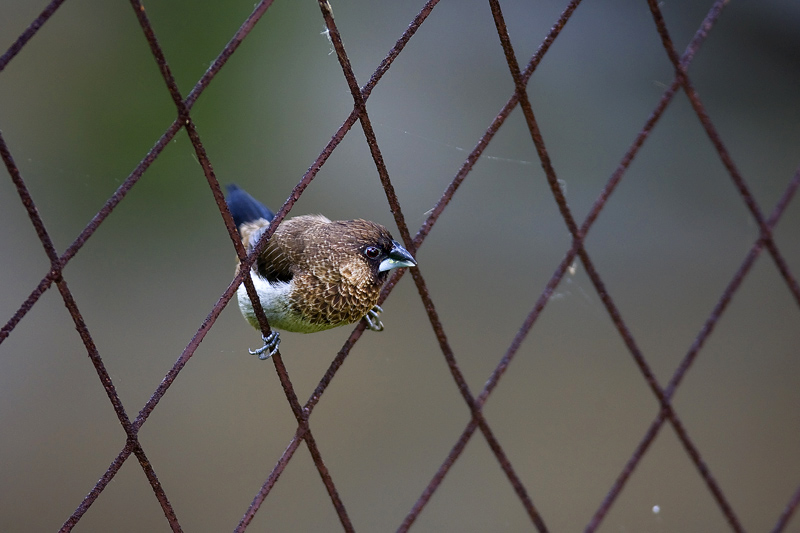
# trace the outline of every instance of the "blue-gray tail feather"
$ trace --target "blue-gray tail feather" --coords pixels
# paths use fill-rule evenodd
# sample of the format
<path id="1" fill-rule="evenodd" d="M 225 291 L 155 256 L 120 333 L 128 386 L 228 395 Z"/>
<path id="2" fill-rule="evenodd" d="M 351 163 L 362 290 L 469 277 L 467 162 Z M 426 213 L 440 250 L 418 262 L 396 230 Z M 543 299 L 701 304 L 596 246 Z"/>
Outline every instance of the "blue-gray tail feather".
<path id="1" fill-rule="evenodd" d="M 241 224 L 254 221 L 263 218 L 269 222 L 274 218 L 274 214 L 265 206 L 256 200 L 248 193 L 234 184 L 227 185 L 228 195 L 226 199 L 227 204 L 233 218 L 235 226 L 238 228 Z"/>

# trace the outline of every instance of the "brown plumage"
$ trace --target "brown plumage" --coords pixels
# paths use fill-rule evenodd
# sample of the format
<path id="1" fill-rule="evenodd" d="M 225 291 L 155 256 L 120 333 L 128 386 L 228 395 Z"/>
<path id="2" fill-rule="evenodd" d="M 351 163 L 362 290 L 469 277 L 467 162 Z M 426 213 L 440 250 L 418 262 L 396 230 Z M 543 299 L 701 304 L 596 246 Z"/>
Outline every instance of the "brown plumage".
<path id="1" fill-rule="evenodd" d="M 384 226 L 365 220 L 332 221 L 321 215 L 304 215 L 285 220 L 278 227 L 252 268 L 252 279 L 271 327 L 296 332 L 309 333 L 353 323 L 365 317 L 371 329 L 380 331 L 383 327 L 377 314 L 382 310 L 377 306 L 378 297 L 391 269 L 416 265 L 415 260 L 391 235 Z M 228 204 L 246 249 L 250 251 L 268 226 L 273 213 L 233 184 L 229 189 Z M 259 328 L 250 300 L 242 284 L 238 291 L 239 306 L 244 316 L 254 327 Z M 272 338 L 265 339 L 265 347 L 255 353 L 261 354 L 269 348 L 271 356 L 277 348 L 277 334 Z"/>

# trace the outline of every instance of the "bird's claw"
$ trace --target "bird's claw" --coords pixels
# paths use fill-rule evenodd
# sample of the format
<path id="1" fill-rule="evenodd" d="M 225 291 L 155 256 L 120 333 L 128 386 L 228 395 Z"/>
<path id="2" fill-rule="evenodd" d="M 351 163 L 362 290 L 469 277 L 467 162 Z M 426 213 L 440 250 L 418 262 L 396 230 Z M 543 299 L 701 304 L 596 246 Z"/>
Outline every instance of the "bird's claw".
<path id="1" fill-rule="evenodd" d="M 268 336 L 261 335 L 265 345 L 256 350 L 249 350 L 250 355 L 257 355 L 260 360 L 265 360 L 271 357 L 276 353 L 277 353 L 280 342 L 279 333 L 273 330 Z M 265 355 L 266 351 L 270 352 Z"/>
<path id="2" fill-rule="evenodd" d="M 380 319 L 379 314 L 383 311 L 381 307 L 376 304 L 364 317 L 367 323 L 370 330 L 378 332 L 383 331 L 384 327 Z"/>

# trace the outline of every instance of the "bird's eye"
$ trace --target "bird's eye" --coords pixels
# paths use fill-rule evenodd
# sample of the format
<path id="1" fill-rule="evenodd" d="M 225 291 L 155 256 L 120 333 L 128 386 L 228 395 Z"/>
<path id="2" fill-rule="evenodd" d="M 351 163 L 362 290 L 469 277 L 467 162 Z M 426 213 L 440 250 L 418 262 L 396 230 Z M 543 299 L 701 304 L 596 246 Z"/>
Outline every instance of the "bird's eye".
<path id="1" fill-rule="evenodd" d="M 370 246 L 366 248 L 364 252 L 366 256 L 370 259 L 375 259 L 379 257 L 380 253 L 380 249 L 374 246 Z"/>

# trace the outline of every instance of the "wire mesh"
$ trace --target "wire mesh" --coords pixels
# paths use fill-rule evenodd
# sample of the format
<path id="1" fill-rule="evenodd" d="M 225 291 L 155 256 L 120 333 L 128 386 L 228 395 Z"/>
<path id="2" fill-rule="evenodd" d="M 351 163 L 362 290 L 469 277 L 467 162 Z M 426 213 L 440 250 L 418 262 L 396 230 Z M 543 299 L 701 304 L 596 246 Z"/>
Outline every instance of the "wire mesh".
<path id="1" fill-rule="evenodd" d="M 786 256 L 776 242 L 774 230 L 789 207 L 800 180 L 800 169 L 793 174 L 769 215 L 765 215 L 701 99 L 688 70 L 721 17 L 728 0 L 714 2 L 681 56 L 677 51 L 659 3 L 649 0 L 645 3 L 674 76 L 581 221 L 568 203 L 558 166 L 547 147 L 529 85 L 543 61 L 573 17 L 581 13 L 582 1 L 566 2 L 551 29 L 524 67 L 520 66 L 500 1 L 490 0 L 486 16 L 491 18 L 514 90 L 481 136 L 413 235 L 389 172 L 367 104 L 376 88 L 441 3 L 437 0 L 425 2 L 364 85 L 360 86 L 330 3 L 318 2 L 322 22 L 352 99 L 352 110 L 292 190 L 268 230 L 250 255 L 246 254 L 225 204 L 218 179 L 195 121 L 194 105 L 271 10 L 273 1 L 259 2 L 185 98 L 143 2 L 131 0 L 130 4 L 174 106 L 176 118 L 68 247 L 60 255 L 15 158 L 13 145 L 0 133 L 0 156 L 49 261 L 49 270 L 0 330 L 0 344 L 6 341 L 55 284 L 124 433 L 124 443 L 100 478 L 64 522 L 60 530 L 69 531 L 79 524 L 133 454 L 136 458 L 172 531 L 187 529 L 181 520 L 140 440 L 141 429 L 183 372 L 243 282 L 251 298 L 263 335 L 270 329 L 247 271 L 276 228 L 293 209 L 337 149 L 359 124 L 402 243 L 415 256 L 448 209 L 462 185 L 485 155 L 487 148 L 518 107 L 545 179 L 569 235 L 569 247 L 479 392 L 471 388 L 434 302 L 435 284 L 428 281 L 425 262 L 409 270 L 444 362 L 469 413 L 468 422 L 399 525 L 398 531 L 407 531 L 415 525 L 455 465 L 459 464 L 477 431 L 482 436 L 535 530 L 547 532 L 551 517 L 539 501 L 541 489 L 530 490 L 532 480 L 516 467 L 521 461 L 503 448 L 510 436 L 495 430 L 483 408 L 508 372 L 534 327 L 578 261 L 657 405 L 657 413 L 586 524 L 585 531 L 597 531 L 617 503 L 666 423 L 672 427 L 685 453 L 732 531 L 745 531 L 745 522 L 727 491 L 672 402 L 675 395 L 762 253 L 766 251 L 795 305 L 800 304 L 800 288 Z M 136 417 L 131 420 L 90 330 L 66 281 L 65 270 L 119 207 L 182 129 L 186 132 L 235 251 L 244 267 L 232 280 Z M 684 95 L 759 233 L 665 386 L 660 380 L 603 277 L 601 267 L 584 244 L 588 234 L 630 170 L 631 165 L 678 94 Z M 271 359 L 295 422 L 294 434 L 234 529 L 244 532 L 256 519 L 288 466 L 299 460 L 296 453 L 304 443 L 343 530 L 356 531 L 342 486 L 342 476 L 331 472 L 324 461 L 325 453 L 309 420 L 366 328 L 360 322 L 344 343 L 306 402 L 302 404 L 280 352 Z M 34 39 L 69 2 L 52 1 L 0 58 L 0 72 L 3 76 Z M 800 503 L 799 487 L 787 497 L 772 531 L 786 531 Z M 390 296 L 406 272 L 394 273 L 381 294 L 380 304 Z"/>

